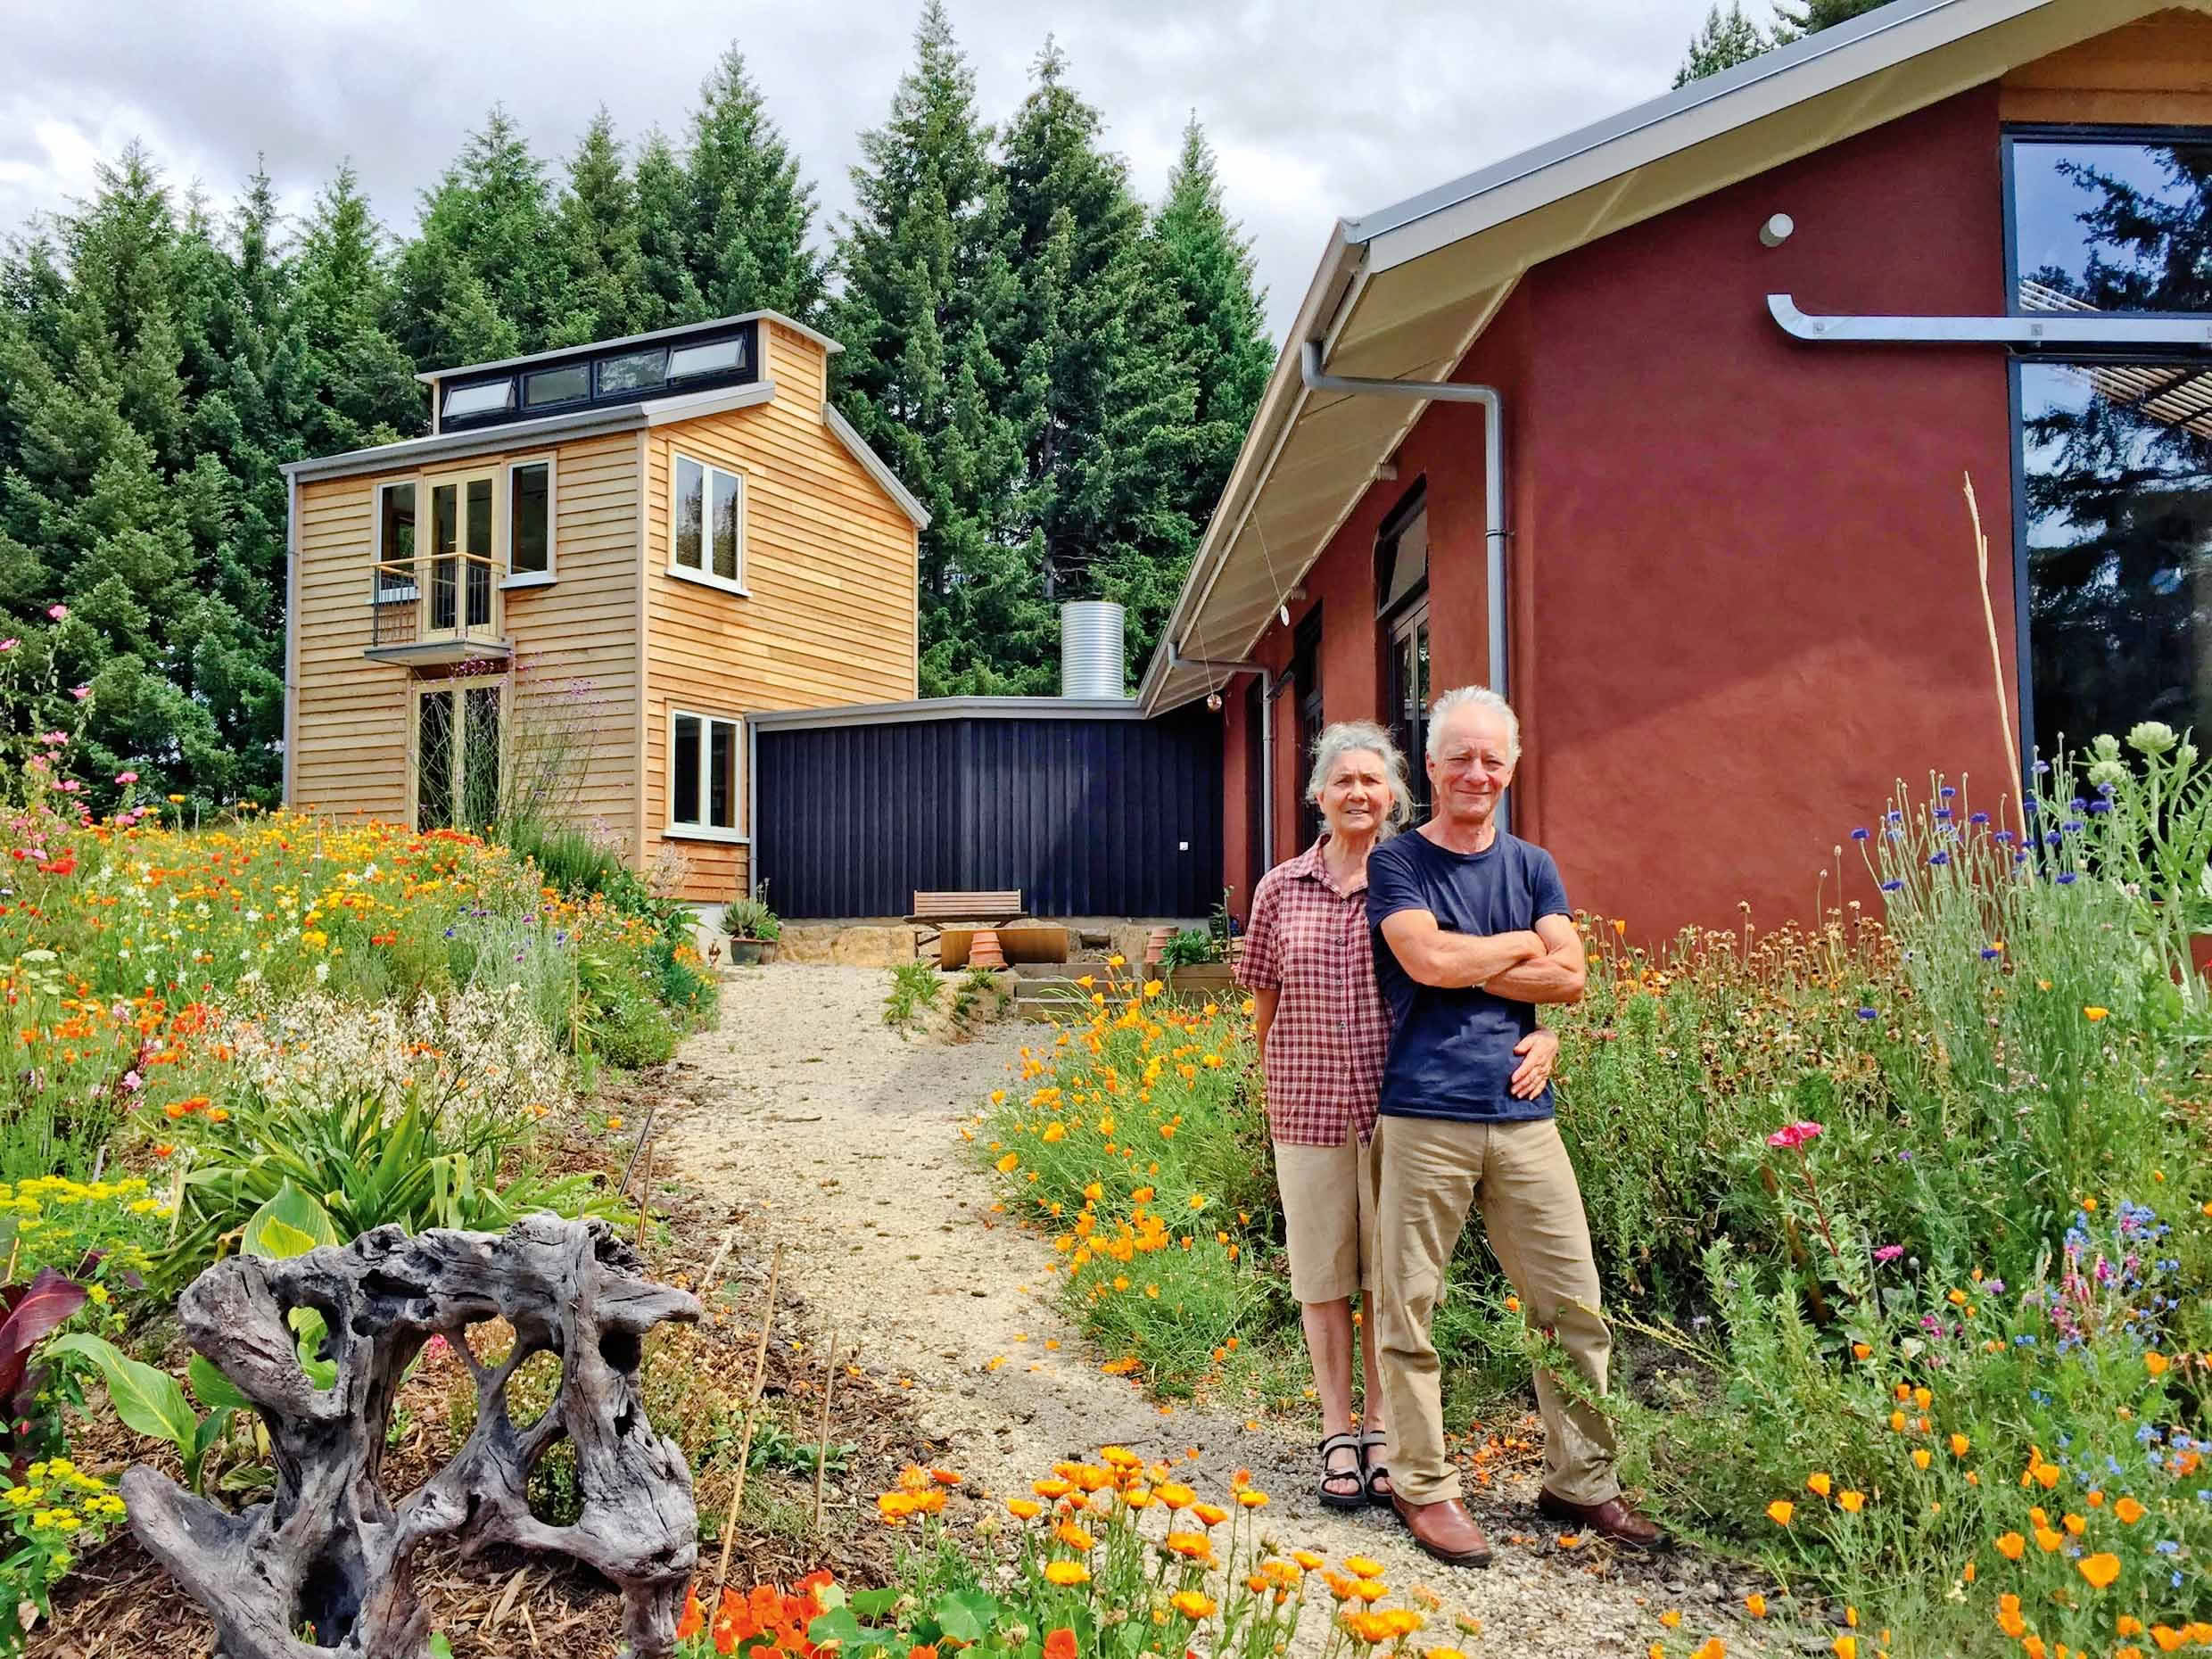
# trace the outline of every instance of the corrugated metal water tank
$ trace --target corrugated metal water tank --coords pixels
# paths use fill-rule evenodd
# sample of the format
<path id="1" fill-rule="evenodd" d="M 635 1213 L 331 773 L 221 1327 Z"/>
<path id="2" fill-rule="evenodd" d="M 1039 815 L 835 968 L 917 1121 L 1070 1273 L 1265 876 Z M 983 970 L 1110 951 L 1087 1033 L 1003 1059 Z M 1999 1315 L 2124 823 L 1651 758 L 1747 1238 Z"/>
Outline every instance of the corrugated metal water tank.
<path id="1" fill-rule="evenodd" d="M 1061 697 L 1072 698 L 1119 698 L 1125 697 L 1125 617 L 1122 605 L 1110 601 L 1068 601 L 1061 606 Z"/>

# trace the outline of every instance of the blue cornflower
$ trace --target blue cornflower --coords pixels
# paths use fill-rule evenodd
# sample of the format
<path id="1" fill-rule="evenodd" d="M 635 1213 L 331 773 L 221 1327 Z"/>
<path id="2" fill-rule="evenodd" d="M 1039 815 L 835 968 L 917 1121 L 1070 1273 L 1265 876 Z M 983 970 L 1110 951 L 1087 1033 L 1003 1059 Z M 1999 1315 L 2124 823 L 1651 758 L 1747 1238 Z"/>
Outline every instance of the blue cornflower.
<path id="1" fill-rule="evenodd" d="M 2057 879 L 2058 885 L 2073 885 L 2079 879 L 2076 872 L 2068 871 L 2061 873 Z"/>
<path id="2" fill-rule="evenodd" d="M 1948 799 L 1954 797 L 1957 792 L 1954 787 L 1946 785 L 1940 788 L 1939 794 L 1942 798 Z"/>
<path id="3" fill-rule="evenodd" d="M 2098 784 L 2100 793 L 2109 798 L 2116 794 L 2116 785 L 2109 780 Z"/>
<path id="4" fill-rule="evenodd" d="M 2143 1424 L 2136 1432 L 2134 1438 L 2141 1443 L 2146 1443 L 2157 1440 L 2159 1437 L 2159 1431 L 2152 1425 Z"/>
<path id="5" fill-rule="evenodd" d="M 2165 1539 L 2155 1543 L 2153 1548 L 2156 1552 L 2163 1555 L 2173 1556 L 2178 1555 L 2181 1548 L 2177 1540 Z"/>
<path id="6" fill-rule="evenodd" d="M 2068 820 L 2061 824 L 2061 830 L 2066 833 L 2078 833 L 2085 828 L 2084 821 L 2079 820 Z"/>
<path id="7" fill-rule="evenodd" d="M 1902 879 L 1893 879 L 1880 883 L 1882 892 L 1894 892 L 1902 889 L 1903 883 Z"/>
<path id="8" fill-rule="evenodd" d="M 2034 763 L 2033 771 L 2037 776 L 2048 773 L 2051 769 L 2050 763 L 2039 759 Z"/>
<path id="9" fill-rule="evenodd" d="M 2059 846 L 2061 842 L 2061 835 L 2056 831 L 2046 832 L 2044 838 L 2047 845 L 2053 847 Z"/>
<path id="10" fill-rule="evenodd" d="M 456 928 L 449 927 L 444 930 L 443 937 L 449 939 L 453 938 L 456 935 Z"/>
<path id="11" fill-rule="evenodd" d="M 2069 805 L 2070 809 L 2076 813 L 2084 811 L 2086 804 L 2084 798 L 2078 796 L 2071 798 Z"/>
<path id="12" fill-rule="evenodd" d="M 1927 863 L 1931 865 L 1946 865 L 1950 861 L 1950 854 L 1945 851 L 1938 851 L 1929 856 Z"/>
<path id="13" fill-rule="evenodd" d="M 2010 846 L 2014 839 L 2013 832 L 2008 830 L 2001 830 L 1993 832 L 1992 838 L 2000 845 Z"/>
<path id="14" fill-rule="evenodd" d="M 2212 1505 L 2212 1489 L 2200 1488 L 2197 1490 L 2195 1496 L 2200 1502 Z"/>
<path id="15" fill-rule="evenodd" d="M 1973 824 L 1986 825 L 1991 821 L 1989 814 L 1985 812 L 1977 811 L 1969 815 L 1969 823 Z"/>
<path id="16" fill-rule="evenodd" d="M 1933 816 L 1939 821 L 1950 821 L 1953 815 L 1951 808 L 1936 808 Z"/>
<path id="17" fill-rule="evenodd" d="M 2001 956 L 2002 953 L 1994 948 L 1985 947 L 1979 953 L 1983 961 L 1993 961 L 1997 959 Z"/>
<path id="18" fill-rule="evenodd" d="M 2037 1339 L 2033 1333 L 2023 1333 L 2014 1337 L 2014 1346 L 2031 1347 L 2037 1345 Z"/>
<path id="19" fill-rule="evenodd" d="M 2092 815 L 2109 813 L 2112 809 L 2112 804 L 2109 800 L 2101 799 L 2089 803 L 2087 810 Z"/>
<path id="20" fill-rule="evenodd" d="M 1857 1017 L 1862 1020 L 1872 1021 L 1878 1018 L 1878 1011 L 1872 1007 L 1863 1006 L 1857 1010 Z"/>
<path id="21" fill-rule="evenodd" d="M 1868 829 L 1861 827 L 1853 829 L 1851 832 L 1851 838 L 1855 841 L 1863 842 L 1870 838 L 1870 832 Z"/>

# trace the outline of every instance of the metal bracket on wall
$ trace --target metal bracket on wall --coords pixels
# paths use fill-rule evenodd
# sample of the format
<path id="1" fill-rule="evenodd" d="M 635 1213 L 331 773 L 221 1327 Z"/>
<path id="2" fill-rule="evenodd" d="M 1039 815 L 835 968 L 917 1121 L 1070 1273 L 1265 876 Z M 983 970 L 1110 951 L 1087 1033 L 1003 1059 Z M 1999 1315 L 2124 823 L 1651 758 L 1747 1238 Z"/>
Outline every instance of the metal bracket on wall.
<path id="1" fill-rule="evenodd" d="M 1985 343 L 2033 347 L 2212 346 L 2212 322 L 2186 318 L 2115 316 L 2095 312 L 2067 312 L 1999 317 L 1811 316 L 1800 310 L 1790 294 L 1769 294 L 1767 303 L 1774 320 L 1791 336 L 1810 342 L 1907 343 L 1947 344 Z"/>

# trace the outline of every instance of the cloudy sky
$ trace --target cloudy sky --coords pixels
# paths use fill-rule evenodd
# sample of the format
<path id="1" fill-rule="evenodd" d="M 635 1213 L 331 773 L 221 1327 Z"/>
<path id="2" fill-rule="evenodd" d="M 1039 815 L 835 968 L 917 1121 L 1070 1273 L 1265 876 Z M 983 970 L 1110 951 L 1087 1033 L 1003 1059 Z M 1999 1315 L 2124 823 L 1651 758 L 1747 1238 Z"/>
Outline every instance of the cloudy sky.
<path id="1" fill-rule="evenodd" d="M 174 183 L 227 202 L 260 153 L 292 210 L 350 156 L 388 226 L 412 228 L 418 190 L 433 180 L 493 102 L 503 102 L 542 155 L 564 156 L 602 102 L 624 136 L 681 127 L 716 54 L 736 40 L 819 194 L 822 239 L 851 199 L 847 175 L 861 129 L 879 123 L 910 56 L 919 0 L 629 0 L 629 4 L 509 4 L 505 0 L 217 0 L 199 5 L 138 0 L 18 0 L 6 6 L 10 71 L 0 92 L 0 237 L 90 191 L 97 161 L 140 138 Z M 1666 89 L 1707 0 L 1350 0 L 1300 5 L 1271 0 L 946 0 L 992 120 L 1019 105 L 1031 61 L 1049 31 L 1069 55 L 1073 84 L 1105 113 L 1108 143 L 1127 159 L 1138 191 L 1158 196 L 1187 113 L 1195 109 L 1220 153 L 1228 202 L 1251 235 L 1278 336 L 1294 310 L 1335 218 L 1368 211 Z"/>

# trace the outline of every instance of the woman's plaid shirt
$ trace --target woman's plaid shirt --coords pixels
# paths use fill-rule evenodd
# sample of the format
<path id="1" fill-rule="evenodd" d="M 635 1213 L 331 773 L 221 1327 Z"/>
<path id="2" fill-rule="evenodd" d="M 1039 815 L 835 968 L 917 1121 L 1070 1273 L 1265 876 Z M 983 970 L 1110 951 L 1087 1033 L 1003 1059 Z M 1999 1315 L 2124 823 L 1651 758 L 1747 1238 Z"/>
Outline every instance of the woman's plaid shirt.
<path id="1" fill-rule="evenodd" d="M 1366 1142 L 1374 1123 L 1389 1033 L 1388 1012 L 1375 981 L 1363 882 L 1347 892 L 1335 886 L 1323 856 L 1325 833 L 1312 847 L 1268 871 L 1256 890 L 1237 980 L 1247 989 L 1275 988 L 1281 993 L 1263 1057 L 1271 1135 L 1279 1143 L 1340 1147 L 1352 1129 Z"/>

